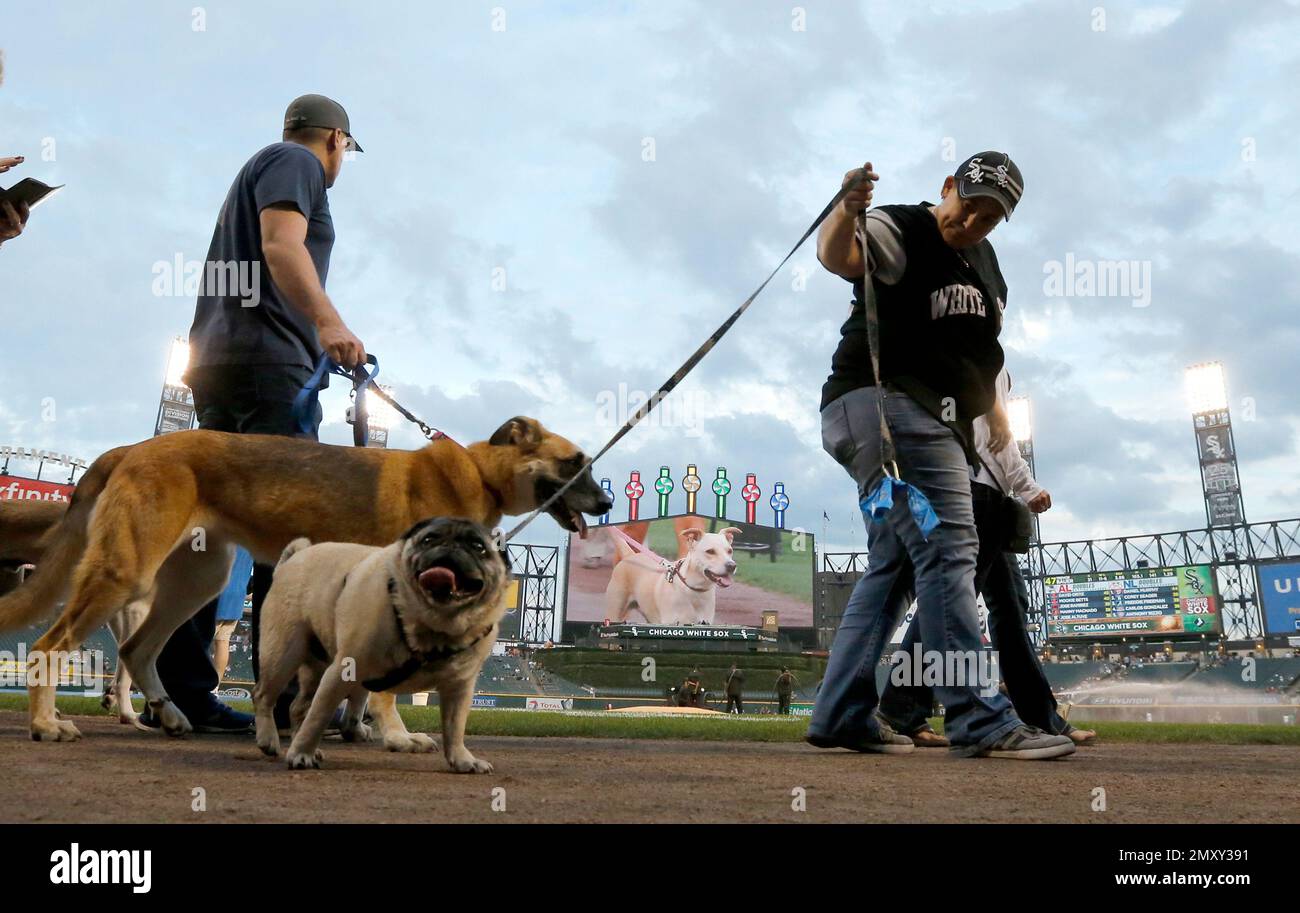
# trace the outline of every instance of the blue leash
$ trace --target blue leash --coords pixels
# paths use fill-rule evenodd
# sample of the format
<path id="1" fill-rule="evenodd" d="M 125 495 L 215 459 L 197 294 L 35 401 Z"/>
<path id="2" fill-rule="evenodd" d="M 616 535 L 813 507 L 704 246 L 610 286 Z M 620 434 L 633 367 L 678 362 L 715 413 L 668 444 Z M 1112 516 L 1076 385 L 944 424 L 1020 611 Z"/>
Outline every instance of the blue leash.
<path id="1" fill-rule="evenodd" d="M 353 428 L 354 446 L 368 446 L 368 412 L 365 399 L 366 388 L 372 385 L 379 372 L 377 357 L 367 353 L 366 363 L 375 367 L 372 372 L 359 364 L 351 373 L 343 368 L 327 354 L 322 354 L 311 377 L 295 397 L 291 412 L 301 434 L 313 435 L 321 383 L 327 374 L 333 374 L 348 379 L 353 385 L 355 408 Z"/>

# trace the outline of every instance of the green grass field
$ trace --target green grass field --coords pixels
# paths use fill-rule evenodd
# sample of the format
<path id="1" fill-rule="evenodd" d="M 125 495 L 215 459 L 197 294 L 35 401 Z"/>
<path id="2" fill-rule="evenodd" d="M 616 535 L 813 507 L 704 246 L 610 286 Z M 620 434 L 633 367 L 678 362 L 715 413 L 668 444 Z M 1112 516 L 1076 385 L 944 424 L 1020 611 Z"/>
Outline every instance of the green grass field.
<path id="1" fill-rule="evenodd" d="M 737 717 L 719 714 L 715 717 L 635 717 L 624 714 L 595 711 L 570 713 L 502 710 L 473 710 L 469 716 L 468 731 L 471 735 L 608 738 L 710 741 L 797 742 L 803 739 L 807 724 L 807 718 L 756 716 Z M 1102 722 L 1088 725 L 1096 729 L 1101 740 L 1108 742 L 1141 743 L 1189 743 L 1235 745 L 1300 745 L 1300 727 L 1277 725 L 1140 723 L 1131 722 Z M 417 731 L 435 731 L 439 725 L 439 709 L 401 705 L 399 709 L 408 727 Z M 59 697 L 57 703 L 61 711 L 73 715 L 105 715 L 96 697 Z M 22 694 L 0 694 L 0 710 L 26 711 L 28 698 Z M 252 710 L 247 704 L 235 703 L 237 709 Z M 942 730 L 940 719 L 932 720 L 936 728 Z"/>

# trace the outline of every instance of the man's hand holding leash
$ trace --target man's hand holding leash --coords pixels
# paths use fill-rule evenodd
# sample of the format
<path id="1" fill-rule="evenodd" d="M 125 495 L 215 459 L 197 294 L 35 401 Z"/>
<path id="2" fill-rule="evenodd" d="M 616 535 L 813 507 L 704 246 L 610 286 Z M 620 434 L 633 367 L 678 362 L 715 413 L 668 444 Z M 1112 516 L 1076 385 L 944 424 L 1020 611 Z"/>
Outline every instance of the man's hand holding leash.
<path id="1" fill-rule="evenodd" d="M 818 235 L 818 256 L 821 263 L 829 270 L 845 278 L 854 279 L 865 275 L 865 265 L 860 247 L 856 239 L 856 221 L 859 214 L 871 204 L 875 181 L 879 180 L 879 175 L 874 172 L 871 163 L 867 161 L 862 168 L 853 169 L 846 173 L 841 186 L 846 187 L 859 180 L 863 181 L 848 191 L 840 203 L 828 217 Z"/>

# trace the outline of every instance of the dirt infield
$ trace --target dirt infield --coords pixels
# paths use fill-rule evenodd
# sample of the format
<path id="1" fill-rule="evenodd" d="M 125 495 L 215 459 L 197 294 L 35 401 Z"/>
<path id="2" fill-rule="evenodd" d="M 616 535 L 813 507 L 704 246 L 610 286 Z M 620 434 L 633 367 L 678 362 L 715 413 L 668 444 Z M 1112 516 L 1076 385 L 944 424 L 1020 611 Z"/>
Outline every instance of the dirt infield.
<path id="1" fill-rule="evenodd" d="M 496 764 L 496 773 L 484 776 L 452 775 L 438 756 L 391 754 L 377 746 L 325 742 L 325 770 L 293 772 L 259 755 L 250 738 L 204 736 L 175 741 L 127 729 L 105 718 L 76 717 L 87 738 L 72 744 L 35 744 L 28 740 L 24 714 L 0 714 L 0 819 L 6 823 L 39 822 L 882 822 L 1300 822 L 1294 791 L 1295 747 L 1102 744 L 1059 762 L 960 761 L 933 750 L 892 758 L 815 750 L 796 743 L 733 743 L 550 738 L 470 737 L 471 748 Z M 1091 811 L 1096 787 L 1106 789 L 1106 812 Z M 195 788 L 205 792 L 207 811 L 191 811 Z M 504 787 L 505 811 L 492 810 L 494 788 Z M 794 789 L 805 790 L 806 812 L 793 811 Z"/>

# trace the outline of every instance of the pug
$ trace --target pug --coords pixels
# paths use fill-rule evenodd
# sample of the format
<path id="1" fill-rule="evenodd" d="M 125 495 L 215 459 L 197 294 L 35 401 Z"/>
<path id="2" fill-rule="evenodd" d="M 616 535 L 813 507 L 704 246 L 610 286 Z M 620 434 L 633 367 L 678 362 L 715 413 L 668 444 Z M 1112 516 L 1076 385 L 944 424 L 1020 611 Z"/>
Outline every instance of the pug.
<path id="1" fill-rule="evenodd" d="M 289 769 L 319 768 L 322 758 L 318 744 L 341 701 L 348 700 L 340 732 L 347 741 L 369 741 L 373 734 L 362 718 L 372 692 L 372 713 L 386 745 L 393 750 L 436 750 L 436 743 L 427 736 L 408 733 L 397 712 L 395 694 L 437 689 L 440 701 L 444 756 L 451 769 L 460 773 L 488 773 L 493 765 L 472 755 L 463 741 L 475 680 L 496 639 L 510 574 L 486 527 L 469 520 L 438 517 L 418 522 L 395 542 L 383 548 L 350 543 L 310 543 L 306 538 L 292 541 L 282 554 L 260 615 L 260 679 L 254 693 L 257 744 L 265 755 L 279 756 L 280 738 L 272 715 L 276 700 L 296 673 L 301 689 L 292 711 L 296 729 L 285 758 Z"/>

